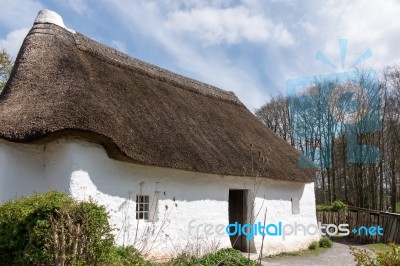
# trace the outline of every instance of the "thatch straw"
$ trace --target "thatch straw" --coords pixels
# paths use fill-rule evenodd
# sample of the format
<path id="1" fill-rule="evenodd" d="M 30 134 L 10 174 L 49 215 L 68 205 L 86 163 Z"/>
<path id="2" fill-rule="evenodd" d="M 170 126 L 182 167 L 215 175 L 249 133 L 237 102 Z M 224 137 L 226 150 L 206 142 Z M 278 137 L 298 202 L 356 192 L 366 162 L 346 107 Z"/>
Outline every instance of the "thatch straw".
<path id="1" fill-rule="evenodd" d="M 35 24 L 26 38 L 18 55 L 10 80 L 0 96 L 0 137 L 15 142 L 45 142 L 57 138 L 78 137 L 104 145 L 110 157 L 120 160 L 125 160 L 143 164 L 215 174 L 246 176 L 260 176 L 276 179 L 305 182 L 314 180 L 314 171 L 300 169 L 297 162 L 298 152 L 262 124 L 233 94 L 137 60 L 94 41 L 78 33 L 74 34 L 60 27 L 50 24 Z"/>

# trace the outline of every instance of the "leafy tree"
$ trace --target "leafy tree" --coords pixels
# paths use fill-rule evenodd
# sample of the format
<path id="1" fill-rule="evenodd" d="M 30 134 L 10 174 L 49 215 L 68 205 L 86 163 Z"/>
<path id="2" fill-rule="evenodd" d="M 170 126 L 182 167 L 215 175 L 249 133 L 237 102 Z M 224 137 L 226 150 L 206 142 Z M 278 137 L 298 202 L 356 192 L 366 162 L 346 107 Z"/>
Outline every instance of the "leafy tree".
<path id="1" fill-rule="evenodd" d="M 13 58 L 9 55 L 5 49 L 2 49 L 0 52 L 0 91 L 3 89 L 11 73 L 12 68 L 14 64 L 14 62 Z"/>

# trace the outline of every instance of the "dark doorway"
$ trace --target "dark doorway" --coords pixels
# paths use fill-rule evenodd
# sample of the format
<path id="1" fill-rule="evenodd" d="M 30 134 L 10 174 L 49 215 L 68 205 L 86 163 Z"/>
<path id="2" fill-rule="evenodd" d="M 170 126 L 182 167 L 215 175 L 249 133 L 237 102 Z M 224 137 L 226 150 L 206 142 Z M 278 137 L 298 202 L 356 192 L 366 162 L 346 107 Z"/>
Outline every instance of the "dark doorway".
<path id="1" fill-rule="evenodd" d="M 249 195 L 248 190 L 232 189 L 229 192 L 229 223 L 232 224 L 236 223 L 243 225 L 250 222 L 251 213 L 251 206 L 248 201 Z M 243 252 L 251 252 L 255 252 L 255 249 L 253 240 L 247 241 L 245 235 L 239 235 L 237 234 L 233 236 L 230 236 L 230 240 L 233 248 L 234 248 Z M 234 228 L 230 228 L 231 232 L 233 232 Z"/>

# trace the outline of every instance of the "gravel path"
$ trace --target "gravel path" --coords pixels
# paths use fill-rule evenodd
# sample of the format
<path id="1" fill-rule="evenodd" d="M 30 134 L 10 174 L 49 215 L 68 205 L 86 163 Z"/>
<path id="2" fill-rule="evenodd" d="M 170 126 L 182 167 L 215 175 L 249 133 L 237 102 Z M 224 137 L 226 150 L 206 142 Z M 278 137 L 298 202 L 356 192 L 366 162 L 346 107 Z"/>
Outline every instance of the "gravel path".
<path id="1" fill-rule="evenodd" d="M 355 266 L 356 264 L 353 257 L 350 253 L 349 246 L 345 244 L 335 242 L 333 247 L 321 252 L 317 255 L 303 256 L 288 256 L 282 257 L 266 258 L 262 260 L 262 265 L 275 266 L 287 266 L 323 266 L 327 265 L 332 266 L 336 265 L 345 266 Z"/>

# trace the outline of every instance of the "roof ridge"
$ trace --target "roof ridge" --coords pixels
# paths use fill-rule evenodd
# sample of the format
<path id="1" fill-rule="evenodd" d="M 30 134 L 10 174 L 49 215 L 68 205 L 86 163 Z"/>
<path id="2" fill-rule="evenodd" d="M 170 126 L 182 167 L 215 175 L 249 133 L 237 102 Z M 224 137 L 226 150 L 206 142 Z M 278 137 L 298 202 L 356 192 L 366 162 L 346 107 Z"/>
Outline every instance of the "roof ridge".
<path id="1" fill-rule="evenodd" d="M 87 52 L 93 56 L 102 58 L 108 63 L 115 64 L 120 67 L 138 70 L 143 74 L 172 84 L 181 88 L 186 89 L 199 94 L 245 107 L 244 105 L 232 91 L 227 91 L 203 82 L 190 78 L 184 76 L 146 62 L 140 60 L 94 40 L 82 34 L 67 28 L 64 24 L 62 17 L 57 13 L 50 10 L 44 9 L 39 11 L 30 33 L 38 33 L 40 28 L 39 24 L 51 24 L 57 26 L 71 34 L 71 32 L 78 49 Z M 40 32 L 42 33 L 51 34 L 47 32 Z"/>
<path id="2" fill-rule="evenodd" d="M 68 31 L 72 33 L 75 33 L 75 31 L 66 27 L 64 24 L 63 19 L 58 13 L 51 10 L 45 9 L 43 9 L 39 11 L 37 16 L 34 22 L 34 24 L 45 24 L 43 23 L 53 24 L 63 28 Z"/>
<path id="3" fill-rule="evenodd" d="M 87 52 L 93 56 L 98 56 L 105 60 L 109 63 L 116 64 L 121 67 L 139 70 L 147 76 L 161 80 L 165 82 L 171 82 L 175 85 L 180 87 L 206 96 L 233 103 L 245 107 L 243 104 L 232 91 L 226 91 L 211 85 L 182 75 L 143 61 L 105 45 L 77 32 L 73 36 L 78 49 Z M 183 83 L 190 83 L 190 87 Z"/>

